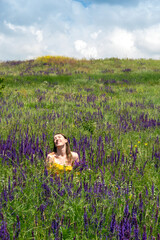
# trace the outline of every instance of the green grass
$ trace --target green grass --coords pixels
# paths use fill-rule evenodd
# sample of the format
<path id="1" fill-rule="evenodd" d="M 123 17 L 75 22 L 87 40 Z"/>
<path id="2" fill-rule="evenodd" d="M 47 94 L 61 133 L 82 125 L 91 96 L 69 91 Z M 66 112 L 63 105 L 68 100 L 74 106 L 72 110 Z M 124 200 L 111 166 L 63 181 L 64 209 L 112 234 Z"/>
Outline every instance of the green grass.
<path id="1" fill-rule="evenodd" d="M 15 65 L 0 63 L 0 71 L 3 75 L 5 87 L 0 100 L 0 144 L 6 145 L 6 149 L 0 152 L 0 190 L 1 194 L 0 211 L 4 217 L 11 240 L 16 232 L 17 216 L 19 217 L 21 225 L 18 239 L 33 239 L 33 232 L 35 240 L 44 239 L 56 239 L 54 231 L 51 227 L 55 220 L 59 225 L 58 236 L 62 235 L 64 240 L 79 239 L 106 239 L 106 235 L 110 239 L 117 239 L 117 232 L 110 233 L 110 226 L 113 214 L 115 212 L 117 224 L 121 222 L 124 216 L 124 210 L 127 203 L 129 208 L 130 216 L 134 206 L 137 207 L 137 219 L 139 227 L 139 238 L 142 239 L 143 226 L 146 225 L 148 238 L 150 234 L 150 227 L 154 228 L 152 235 L 158 239 L 160 219 L 159 214 L 157 222 L 155 222 L 156 211 L 159 207 L 157 201 L 160 190 L 160 168 L 159 157 L 153 156 L 156 152 L 160 156 L 159 138 L 160 134 L 160 120 L 159 116 L 160 102 L 159 98 L 160 86 L 160 76 L 159 61 L 141 59 L 137 60 L 112 58 L 86 61 L 79 61 L 72 63 L 45 65 L 37 60 L 30 62 L 21 62 Z M 53 147 L 53 135 L 56 131 L 64 133 L 70 140 L 71 149 L 78 152 L 81 161 L 85 150 L 86 159 L 89 169 L 85 170 L 77 177 L 73 172 L 73 181 L 70 177 L 66 182 L 63 177 L 59 184 L 56 178 L 44 175 L 44 158 L 41 154 L 40 149 L 45 154 L 51 152 Z M 55 67 L 65 71 L 66 67 L 71 74 L 61 74 L 49 73 L 40 75 L 39 71 Z M 103 183 L 109 193 L 98 193 L 97 186 Z M 90 222 L 87 230 L 85 225 L 84 216 L 85 211 Z M 141 195 L 143 200 L 143 211 L 141 212 L 139 207 Z M 78 146 L 74 145 L 73 137 L 77 140 Z M 48 185 L 49 191 L 45 190 L 43 184 Z M 45 209 L 41 212 L 41 206 L 45 204 Z M 95 187 L 95 191 L 86 190 L 87 186 L 93 190 Z M 132 69 L 128 72 L 123 72 L 124 69 Z M 84 71 L 76 75 L 75 71 Z M 5 191 L 7 191 L 7 202 L 5 198 Z M 11 184 L 10 188 L 14 191 L 9 190 L 9 180 Z M 103 140 L 98 144 L 100 136 Z M 29 72 L 25 71 L 30 66 Z M 100 173 L 105 169 L 105 174 Z M 134 235 L 134 227 L 131 234 Z M 70 194 L 68 188 L 72 189 Z M 24 150 L 27 144 L 28 149 Z M 74 195 L 79 191 L 79 195 Z M 99 228 L 102 223 L 103 227 Z M 146 195 L 146 187 L 148 191 Z"/>

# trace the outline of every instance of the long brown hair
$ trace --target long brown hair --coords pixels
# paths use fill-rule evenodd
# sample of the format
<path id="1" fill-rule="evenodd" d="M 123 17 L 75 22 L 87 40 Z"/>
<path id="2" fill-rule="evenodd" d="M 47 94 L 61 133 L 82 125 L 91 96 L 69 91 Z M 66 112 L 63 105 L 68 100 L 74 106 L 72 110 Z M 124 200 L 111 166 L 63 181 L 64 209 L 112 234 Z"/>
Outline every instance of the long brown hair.
<path id="1" fill-rule="evenodd" d="M 72 164 L 72 156 L 69 143 L 67 140 L 66 147 L 66 152 L 68 164 Z M 69 140 L 67 138 L 64 134 L 60 133 L 56 133 L 55 135 L 54 133 L 54 136 L 60 134 L 66 139 Z M 57 152 L 57 147 L 55 146 L 55 142 L 54 145 L 53 150 L 56 154 Z"/>

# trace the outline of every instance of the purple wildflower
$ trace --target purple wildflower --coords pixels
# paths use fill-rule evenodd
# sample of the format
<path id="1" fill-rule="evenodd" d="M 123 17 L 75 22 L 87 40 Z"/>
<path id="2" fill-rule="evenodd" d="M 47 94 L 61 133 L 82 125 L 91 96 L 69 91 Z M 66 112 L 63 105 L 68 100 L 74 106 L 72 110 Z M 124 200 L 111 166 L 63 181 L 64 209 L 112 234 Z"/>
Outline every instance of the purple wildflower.
<path id="1" fill-rule="evenodd" d="M 127 69 L 123 69 L 122 72 L 131 72 L 131 69 L 129 68 L 125 68 Z"/>
<path id="2" fill-rule="evenodd" d="M 128 230 L 126 230 L 124 234 L 124 239 L 126 240 L 130 239 L 130 231 Z"/>
<path id="3" fill-rule="evenodd" d="M 136 217 L 134 217 L 134 221 L 135 229 L 134 227 L 135 240 L 139 240 L 138 234 L 139 232 L 138 225 Z"/>
<path id="4" fill-rule="evenodd" d="M 145 189 L 146 187 L 146 196 L 148 196 L 148 190 L 146 185 Z"/>
<path id="5" fill-rule="evenodd" d="M 85 161 L 81 161 L 79 162 L 75 162 L 74 166 L 73 167 L 74 170 L 77 169 L 81 172 L 82 170 L 87 169 L 87 165 Z"/>
<path id="6" fill-rule="evenodd" d="M 48 172 L 46 167 L 45 165 L 44 175 L 47 177 L 48 176 Z"/>
<path id="7" fill-rule="evenodd" d="M 51 192 L 50 189 L 47 184 L 43 183 L 45 184 L 42 184 L 42 186 L 45 191 L 45 197 L 50 197 Z"/>
<path id="8" fill-rule="evenodd" d="M 10 236 L 8 231 L 7 228 L 7 223 L 4 221 L 1 222 L 0 235 L 0 239 L 3 240 L 10 240 Z"/>
<path id="9" fill-rule="evenodd" d="M 143 233 L 142 240 L 147 240 L 146 228 L 145 224 L 143 228 Z"/>
<path id="10" fill-rule="evenodd" d="M 124 236 L 124 234 L 125 228 L 123 222 L 124 224 L 123 220 L 120 222 L 119 235 L 120 240 L 122 240 Z"/>
<path id="11" fill-rule="evenodd" d="M 143 208 L 143 204 L 142 195 L 140 192 L 139 196 L 140 202 L 139 207 L 141 211 Z"/>
<path id="12" fill-rule="evenodd" d="M 87 214 L 85 206 L 84 209 L 84 226 L 87 231 L 88 229 L 88 225 Z"/>
<path id="13" fill-rule="evenodd" d="M 157 208 L 155 218 L 155 223 L 157 223 L 158 217 L 158 211 L 159 207 L 157 205 Z"/>
<path id="14" fill-rule="evenodd" d="M 113 233 L 115 228 L 116 221 L 115 218 L 115 213 L 114 215 L 113 213 L 112 218 L 110 226 L 110 230 L 112 234 Z"/>
<path id="15" fill-rule="evenodd" d="M 59 234 L 59 226 L 60 228 L 59 224 L 59 220 L 58 219 L 54 219 L 52 222 L 51 229 L 52 230 L 54 235 L 55 235 L 55 238 L 57 238 Z"/>
<path id="16" fill-rule="evenodd" d="M 17 216 L 17 221 L 15 229 L 15 233 L 13 239 L 14 240 L 18 238 L 20 231 L 20 222 L 18 214 Z"/>
<path id="17" fill-rule="evenodd" d="M 124 210 L 124 214 L 126 217 L 129 213 L 129 209 L 128 204 L 127 202 Z"/>

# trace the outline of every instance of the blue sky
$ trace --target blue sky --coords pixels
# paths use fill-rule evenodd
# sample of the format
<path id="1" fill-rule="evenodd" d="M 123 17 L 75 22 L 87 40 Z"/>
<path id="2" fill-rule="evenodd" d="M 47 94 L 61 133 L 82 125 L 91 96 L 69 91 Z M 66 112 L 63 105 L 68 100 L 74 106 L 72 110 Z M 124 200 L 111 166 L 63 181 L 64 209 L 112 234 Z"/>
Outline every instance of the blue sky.
<path id="1" fill-rule="evenodd" d="M 94 59 L 115 57 L 122 58 L 145 58 L 160 59 L 160 0 L 44 0 L 0 0 L 0 60 L 4 61 L 9 60 L 23 60 L 35 58 L 39 56 L 50 55 L 66 56 L 78 58 L 96 58 Z"/>

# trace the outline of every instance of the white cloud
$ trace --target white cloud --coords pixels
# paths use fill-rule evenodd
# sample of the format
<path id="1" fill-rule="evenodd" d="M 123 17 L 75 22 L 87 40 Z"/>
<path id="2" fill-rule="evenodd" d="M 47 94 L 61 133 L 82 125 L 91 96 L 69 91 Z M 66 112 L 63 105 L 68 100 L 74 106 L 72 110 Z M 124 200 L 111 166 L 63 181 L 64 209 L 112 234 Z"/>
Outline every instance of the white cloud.
<path id="1" fill-rule="evenodd" d="M 4 24 L 9 32 L 9 34 L 8 35 L 2 34 L 0 36 L 0 59 L 11 60 L 20 59 L 20 60 L 24 59 L 35 58 L 34 57 L 43 55 L 45 52 L 47 47 L 46 46 L 44 42 L 43 44 L 43 31 L 38 29 L 34 26 L 25 26 L 15 25 L 6 21 L 5 20 Z"/>
<path id="2" fill-rule="evenodd" d="M 76 40 L 74 43 L 76 51 L 80 53 L 82 57 L 89 58 L 96 58 L 97 56 L 97 50 L 93 45 L 92 47 L 88 46 L 88 45 L 85 41 L 81 40 Z"/>
<path id="3" fill-rule="evenodd" d="M 85 41 L 81 40 L 76 40 L 74 44 L 75 44 L 75 49 L 80 52 L 84 50 L 87 46 L 87 43 Z"/>
<path id="4" fill-rule="evenodd" d="M 157 55 L 158 53 L 160 58 L 160 24 L 156 24 L 158 25 L 151 26 L 151 27 L 140 30 L 135 31 L 135 42 L 136 46 L 144 52 L 148 53 L 148 56 L 151 52 L 154 56 L 155 54 Z"/>
<path id="5" fill-rule="evenodd" d="M 11 30 L 15 31 L 16 32 L 17 31 L 26 32 L 26 27 L 22 26 L 17 26 L 11 23 L 4 21 L 4 24 Z"/>
<path id="6" fill-rule="evenodd" d="M 111 4 L 111 0 L 106 4 L 99 3 L 99 1 L 93 0 L 94 4 L 84 6 L 79 2 L 71 0 L 46 0 L 45 2 L 42 0 L 0 0 L 0 12 L 1 16 L 0 29 L 0 60 L 17 59 L 25 59 L 30 56 L 35 57 L 42 55 L 62 55 L 80 58 L 103 58 L 107 57 L 132 58 L 160 58 L 160 17 L 159 13 L 160 9 L 160 2 L 157 0 L 136 0 L 140 4 L 121 5 Z M 115 0 L 114 3 L 119 2 Z"/>
<path id="7" fill-rule="evenodd" d="M 29 28 L 31 33 L 36 36 L 36 39 L 39 43 L 43 41 L 43 32 L 40 30 L 36 30 L 35 27 L 31 27 Z"/>
<path id="8" fill-rule="evenodd" d="M 11 30 L 15 32 L 17 32 L 22 33 L 27 35 L 31 34 L 36 37 L 36 39 L 39 43 L 42 42 L 43 38 L 43 32 L 41 30 L 37 30 L 35 27 L 31 26 L 21 26 L 12 24 L 5 21 L 4 20 L 4 24 Z"/>
<path id="9" fill-rule="evenodd" d="M 130 57 L 132 57 L 134 53 L 135 49 L 134 48 L 134 44 L 133 35 L 132 33 L 127 31 L 124 29 L 116 28 L 116 29 L 112 31 L 108 39 L 108 42 L 110 42 L 110 47 L 114 53 L 115 54 L 121 58 Z"/>
<path id="10" fill-rule="evenodd" d="M 103 4 L 118 5 L 133 5 L 138 3 L 139 2 L 141 1 L 139 0 L 76 0 L 74 1 L 79 1 L 83 3 L 88 3 Z"/>
<path id="11" fill-rule="evenodd" d="M 99 31 L 91 33 L 91 38 L 93 39 L 97 39 L 98 35 L 102 32 L 100 29 Z"/>

